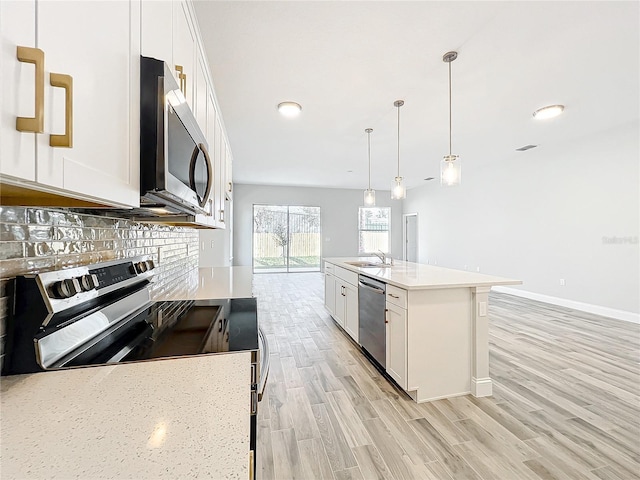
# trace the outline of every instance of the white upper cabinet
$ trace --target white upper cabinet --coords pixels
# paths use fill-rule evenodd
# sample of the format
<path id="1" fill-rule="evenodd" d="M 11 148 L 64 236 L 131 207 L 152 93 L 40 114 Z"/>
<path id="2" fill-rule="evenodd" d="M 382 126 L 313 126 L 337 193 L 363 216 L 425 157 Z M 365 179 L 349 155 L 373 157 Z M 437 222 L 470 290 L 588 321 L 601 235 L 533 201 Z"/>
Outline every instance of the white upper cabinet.
<path id="1" fill-rule="evenodd" d="M 204 57 L 199 55 L 195 64 L 195 83 L 194 114 L 202 132 L 206 132 L 207 124 L 207 106 L 209 97 L 208 92 L 208 88 L 206 74 L 206 65 L 204 59 Z"/>
<path id="2" fill-rule="evenodd" d="M 38 105 L 42 113 L 44 105 L 44 65 L 34 63 L 41 55 L 36 50 L 36 1 L 4 1 L 0 2 L 0 29 L 2 33 L 0 43 L 0 77 L 2 81 L 0 92 L 0 174 L 35 182 L 35 131 L 41 130 L 39 124 L 36 111 Z M 17 131 L 16 117 L 34 120 L 21 121 L 29 131 Z M 24 62 L 17 59 L 17 46 L 27 47 L 23 54 L 30 58 L 23 57 Z M 36 92 L 36 85 L 40 77 L 40 92 Z"/>
<path id="3" fill-rule="evenodd" d="M 173 65 L 174 73 L 177 81 L 186 98 L 188 104 L 194 111 L 194 95 L 196 52 L 197 41 L 193 25 L 190 19 L 190 15 L 187 3 L 183 1 L 177 0 L 174 3 Z"/>
<path id="4" fill-rule="evenodd" d="M 141 54 L 147 57 L 155 58 L 164 61 L 173 68 L 173 12 L 174 2 L 171 0 L 143 0 L 141 3 Z"/>
<path id="5" fill-rule="evenodd" d="M 138 129 L 138 86 L 134 59 L 139 56 L 140 13 L 138 1 L 102 2 L 38 2 L 4 1 L 0 4 L 2 23 L 2 166 L 3 182 L 112 206 L 137 206 L 139 202 L 139 161 L 137 143 L 132 143 Z M 35 116 L 34 120 L 16 118 Z"/>
<path id="6" fill-rule="evenodd" d="M 139 180 L 134 167 L 139 163 L 137 144 L 138 95 L 139 85 L 134 70 L 139 54 L 140 3 L 136 2 L 38 2 L 38 46 L 45 52 L 47 77 L 44 126 L 46 134 L 37 136 L 37 183 L 61 187 L 65 190 L 104 199 L 113 204 L 137 205 L 139 200 Z"/>

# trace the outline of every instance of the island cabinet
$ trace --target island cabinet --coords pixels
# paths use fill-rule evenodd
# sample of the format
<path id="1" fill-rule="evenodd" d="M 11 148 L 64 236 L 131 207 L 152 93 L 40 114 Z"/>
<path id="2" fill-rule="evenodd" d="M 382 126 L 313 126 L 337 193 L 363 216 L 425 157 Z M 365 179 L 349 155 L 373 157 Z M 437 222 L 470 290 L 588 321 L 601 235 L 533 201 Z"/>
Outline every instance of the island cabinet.
<path id="1" fill-rule="evenodd" d="M 139 54 L 140 22 L 140 3 L 133 1 L 109 2 L 25 2 L 1 2 L 2 31 L 1 75 L 4 80 L 1 99 L 2 121 L 1 163 L 3 203 L 11 203 L 10 197 L 21 198 L 21 202 L 59 195 L 111 206 L 139 206 L 138 78 L 137 59 Z"/>
<path id="2" fill-rule="evenodd" d="M 492 392 L 492 381 L 489 375 L 489 337 L 488 296 L 492 285 L 517 285 L 523 283 L 518 280 L 396 260 L 394 265 L 378 269 L 374 266 L 358 267 L 363 259 L 357 257 L 325 258 L 325 265 L 330 265 L 326 278 L 334 277 L 334 300 L 325 299 L 330 311 L 329 302 L 336 301 L 332 317 L 357 341 L 352 332 L 357 332 L 357 302 L 352 306 L 355 319 L 351 321 L 348 313 L 350 289 L 341 288 L 350 282 L 354 286 L 353 295 L 357 295 L 358 274 L 363 274 L 386 284 L 385 317 L 386 350 L 385 354 L 386 370 L 389 376 L 417 402 L 423 402 L 461 395 L 471 394 L 477 397 L 491 396 Z M 329 291 L 330 285 L 324 285 Z"/>
<path id="3" fill-rule="evenodd" d="M 406 305 L 407 291 L 388 285 L 387 284 L 386 297 L 385 322 L 386 322 L 386 370 L 390 377 L 403 389 L 407 390 L 407 344 L 408 340 L 407 335 L 407 312 Z"/>
<path id="4" fill-rule="evenodd" d="M 325 305 L 334 319 L 349 335 L 354 341 L 358 342 L 359 323 L 358 300 L 358 274 L 337 266 L 325 263 Z M 330 290 L 333 284 L 333 296 Z"/>

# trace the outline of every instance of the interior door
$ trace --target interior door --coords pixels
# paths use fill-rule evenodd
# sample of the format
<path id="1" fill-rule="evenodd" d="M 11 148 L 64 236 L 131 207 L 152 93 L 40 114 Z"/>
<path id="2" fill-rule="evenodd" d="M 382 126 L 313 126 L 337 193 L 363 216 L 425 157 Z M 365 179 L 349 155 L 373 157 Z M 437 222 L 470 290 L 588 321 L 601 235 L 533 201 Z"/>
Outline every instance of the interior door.
<path id="1" fill-rule="evenodd" d="M 418 262 L 418 243 L 417 238 L 418 234 L 417 225 L 417 214 L 406 214 L 404 217 L 405 223 L 404 221 L 405 260 L 409 262 Z"/>

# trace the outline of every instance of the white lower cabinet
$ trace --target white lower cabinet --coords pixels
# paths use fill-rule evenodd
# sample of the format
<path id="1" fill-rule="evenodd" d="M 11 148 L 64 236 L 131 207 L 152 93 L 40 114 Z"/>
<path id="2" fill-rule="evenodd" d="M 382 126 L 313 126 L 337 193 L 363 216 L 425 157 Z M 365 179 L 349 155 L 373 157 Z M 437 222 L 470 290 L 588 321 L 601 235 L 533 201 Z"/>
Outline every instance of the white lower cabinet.
<path id="1" fill-rule="evenodd" d="M 353 283 L 357 283 L 357 274 L 348 271 L 340 267 L 325 263 L 325 306 L 331 315 L 335 320 L 349 335 L 354 341 L 358 342 L 359 322 L 358 297 L 358 287 Z"/>
<path id="2" fill-rule="evenodd" d="M 394 379 L 402 389 L 407 389 L 407 310 L 391 303 L 387 302 L 385 314 L 386 316 L 386 370 L 390 377 Z"/>
<path id="3" fill-rule="evenodd" d="M 345 302 L 345 308 L 344 323 L 343 327 L 355 342 L 359 342 L 359 322 L 358 287 L 347 283 L 344 284 Z"/>
<path id="4" fill-rule="evenodd" d="M 328 272 L 325 272 L 325 292 L 324 290 L 325 298 L 325 306 L 331 315 L 335 315 L 336 293 L 335 289 L 336 281 L 334 275 Z"/>

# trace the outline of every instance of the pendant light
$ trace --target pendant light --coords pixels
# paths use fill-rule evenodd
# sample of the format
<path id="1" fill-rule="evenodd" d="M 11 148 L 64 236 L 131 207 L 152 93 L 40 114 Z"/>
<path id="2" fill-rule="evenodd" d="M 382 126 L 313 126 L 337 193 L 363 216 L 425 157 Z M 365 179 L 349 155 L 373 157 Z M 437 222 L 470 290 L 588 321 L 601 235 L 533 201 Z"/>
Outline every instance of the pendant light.
<path id="1" fill-rule="evenodd" d="M 451 77 L 451 63 L 456 59 L 458 54 L 454 50 L 443 54 L 443 61 L 448 63 L 449 77 L 449 154 L 444 156 L 441 165 L 441 185 L 452 186 L 459 185 L 461 180 L 461 161 L 458 155 L 452 154 L 452 112 Z"/>
<path id="2" fill-rule="evenodd" d="M 398 131 L 398 154 L 397 175 L 394 180 L 393 185 L 391 191 L 391 199 L 404 199 L 406 196 L 406 190 L 403 184 L 403 179 L 400 175 L 400 107 L 404 105 L 404 100 L 397 100 L 394 102 L 394 106 L 397 107 L 397 111 L 398 119 L 397 123 Z"/>
<path id="3" fill-rule="evenodd" d="M 368 138 L 368 161 L 369 169 L 368 184 L 368 188 L 364 192 L 364 205 L 367 207 L 371 207 L 375 206 L 375 190 L 371 189 L 371 154 L 370 139 L 370 135 L 373 130 L 372 128 L 368 128 L 364 130 L 366 131 Z"/>

